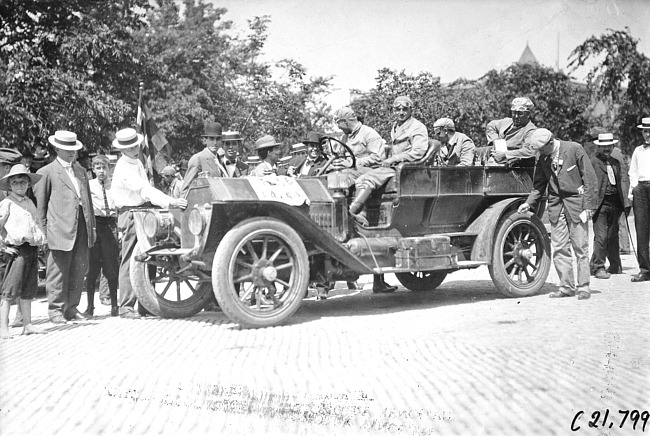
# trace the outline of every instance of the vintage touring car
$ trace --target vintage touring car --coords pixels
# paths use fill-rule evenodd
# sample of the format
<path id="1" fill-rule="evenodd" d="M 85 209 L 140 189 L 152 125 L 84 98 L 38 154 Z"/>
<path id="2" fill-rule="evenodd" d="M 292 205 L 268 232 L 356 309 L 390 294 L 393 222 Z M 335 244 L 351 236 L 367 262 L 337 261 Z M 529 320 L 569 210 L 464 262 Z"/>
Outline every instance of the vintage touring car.
<path id="1" fill-rule="evenodd" d="M 533 214 L 521 214 L 516 211 L 532 188 L 532 167 L 478 165 L 467 167 L 440 167 L 428 165 L 428 155 L 423 162 L 399 164 L 393 181 L 374 193 L 366 205 L 367 225 L 358 224 L 348 212 L 353 186 L 343 171 L 334 171 L 315 177 L 216 178 L 200 177 L 194 181 L 187 195 L 187 210 L 138 209 L 135 213 L 139 243 L 131 265 L 131 280 L 140 303 L 155 315 L 172 318 L 190 317 L 200 311 L 213 292 L 223 312 L 234 322 L 249 328 L 273 326 L 282 323 L 298 310 L 311 282 L 353 280 L 364 274 L 393 273 L 404 287 L 412 291 L 434 290 L 451 272 L 487 265 L 496 288 L 506 296 L 521 297 L 534 294 L 544 285 L 550 269 L 550 240 L 540 218 L 544 205 Z M 344 156 L 334 153 L 329 162 Z"/>

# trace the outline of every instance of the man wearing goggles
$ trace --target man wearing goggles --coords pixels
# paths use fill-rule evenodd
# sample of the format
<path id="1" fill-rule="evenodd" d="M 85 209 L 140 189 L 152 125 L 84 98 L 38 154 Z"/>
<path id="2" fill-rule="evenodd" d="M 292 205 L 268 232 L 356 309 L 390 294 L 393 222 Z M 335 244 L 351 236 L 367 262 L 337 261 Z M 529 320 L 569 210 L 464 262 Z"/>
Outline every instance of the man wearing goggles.
<path id="1" fill-rule="evenodd" d="M 511 118 L 507 118 L 491 121 L 486 128 L 486 133 L 488 144 L 496 147 L 492 152 L 492 156 L 497 163 L 511 163 L 516 160 L 521 159 L 534 158 L 536 153 L 527 143 L 532 134 L 537 128 L 530 120 L 530 114 L 534 106 L 531 100 L 526 97 L 517 97 L 512 101 L 511 108 Z M 506 150 L 498 150 L 498 143 L 505 140 L 505 146 Z"/>

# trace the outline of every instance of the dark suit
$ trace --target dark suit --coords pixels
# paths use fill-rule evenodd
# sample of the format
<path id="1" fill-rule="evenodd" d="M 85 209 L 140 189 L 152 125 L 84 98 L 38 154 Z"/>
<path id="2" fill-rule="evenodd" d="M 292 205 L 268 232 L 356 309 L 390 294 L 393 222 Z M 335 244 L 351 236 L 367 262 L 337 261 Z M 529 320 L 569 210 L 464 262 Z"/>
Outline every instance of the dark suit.
<path id="1" fill-rule="evenodd" d="M 622 268 L 619 250 L 619 219 L 624 209 L 630 205 L 627 196 L 629 189 L 629 178 L 627 172 L 623 171 L 621 162 L 612 156 L 606 158 L 598 154 L 590 159 L 597 178 L 597 198 L 599 206 L 593 217 L 594 245 L 590 266 L 591 272 L 595 273 L 600 269 L 604 269 L 606 257 L 609 261 L 609 272 L 616 273 L 622 272 Z M 616 185 L 611 185 L 607 172 L 607 163 L 609 163 L 614 174 Z"/>
<path id="2" fill-rule="evenodd" d="M 552 227 L 551 238 L 554 250 L 553 260 L 560 279 L 560 292 L 571 295 L 577 291 L 589 292 L 588 225 L 580 220 L 580 214 L 585 210 L 595 210 L 598 206 L 596 191 L 597 179 L 586 152 L 579 143 L 560 141 L 557 157 L 557 168 L 555 172 L 553 155 L 540 155 L 535 166 L 533 189 L 526 201 L 534 211 L 534 206 L 548 188 L 548 207 L 549 217 Z M 571 247 L 577 261 L 577 274 L 578 282 L 576 287 L 572 262 Z M 579 193 L 584 189 L 584 194 Z"/>
<path id="3" fill-rule="evenodd" d="M 303 168 L 307 162 L 308 156 L 301 156 L 301 158 L 296 161 L 295 167 L 295 171 L 294 173 L 296 177 L 305 176 L 315 176 L 326 163 L 328 160 L 320 156 L 313 162 L 306 175 L 301 174 Z"/>
<path id="4" fill-rule="evenodd" d="M 238 160 L 235 161 L 234 165 L 228 165 L 228 160 L 224 159 L 225 167 L 228 174 L 227 177 L 235 177 L 233 178 L 243 177 L 248 174 L 249 166 L 246 164 Z"/>
<path id="5" fill-rule="evenodd" d="M 43 176 L 34 188 L 40 220 L 46 235 L 49 252 L 47 262 L 46 288 L 49 306 L 48 310 L 50 318 L 59 315 L 70 319 L 76 314 L 84 284 L 84 280 L 88 267 L 89 247 L 93 246 L 96 238 L 94 211 L 90 195 L 86 170 L 75 162 L 72 167 L 80 192 L 79 196 L 65 169 L 57 159 L 36 172 Z"/>
<path id="6" fill-rule="evenodd" d="M 208 172 L 210 177 L 227 177 L 228 175 L 221 159 L 210 151 L 210 150 L 206 148 L 191 157 L 188 164 L 188 168 L 184 178 L 181 190 L 181 196 L 185 196 L 192 181 L 202 172 Z"/>

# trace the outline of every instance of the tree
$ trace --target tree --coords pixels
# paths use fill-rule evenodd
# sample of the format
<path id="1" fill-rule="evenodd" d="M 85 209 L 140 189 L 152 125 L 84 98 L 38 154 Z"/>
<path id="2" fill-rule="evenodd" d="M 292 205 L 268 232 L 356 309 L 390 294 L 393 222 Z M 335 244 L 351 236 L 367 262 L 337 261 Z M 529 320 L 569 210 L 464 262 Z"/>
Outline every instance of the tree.
<path id="1" fill-rule="evenodd" d="M 53 2 L 30 0 L 4 0 L 0 6 L 2 25 L 0 32 L 0 69 L 6 79 L 0 84 L 0 115 L 1 127 L 0 145 L 30 150 L 37 146 L 47 146 L 47 137 L 57 130 L 63 129 L 76 131 L 80 140 L 91 150 L 109 146 L 109 135 L 132 109 L 126 101 L 137 101 L 137 79 L 132 72 L 146 67 L 144 55 L 135 50 L 130 34 L 133 29 L 144 25 L 141 11 L 148 6 L 147 0 L 123 0 L 119 2 L 68 0 Z"/>
<path id="2" fill-rule="evenodd" d="M 569 67 L 574 71 L 581 67 L 594 63 L 587 76 L 588 88 L 593 97 L 593 101 L 608 102 L 615 122 L 610 127 L 620 137 L 623 151 L 629 154 L 640 140 L 636 125 L 640 123 L 641 118 L 650 114 L 650 84 L 647 79 L 650 75 L 650 59 L 638 51 L 638 40 L 632 37 L 630 29 L 626 27 L 624 31 L 608 29 L 606 33 L 598 37 L 592 36 L 571 52 Z"/>

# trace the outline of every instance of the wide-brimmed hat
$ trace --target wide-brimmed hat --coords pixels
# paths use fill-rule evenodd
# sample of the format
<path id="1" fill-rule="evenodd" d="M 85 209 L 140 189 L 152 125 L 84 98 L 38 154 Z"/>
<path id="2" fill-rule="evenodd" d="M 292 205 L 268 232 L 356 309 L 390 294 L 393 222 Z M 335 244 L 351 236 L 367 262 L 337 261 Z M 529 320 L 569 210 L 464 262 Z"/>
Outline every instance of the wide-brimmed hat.
<path id="1" fill-rule="evenodd" d="M 310 131 L 302 142 L 302 143 L 306 145 L 309 144 L 320 144 L 321 135 L 319 133 L 312 131 Z"/>
<path id="2" fill-rule="evenodd" d="M 23 156 L 23 154 L 14 149 L 8 148 L 0 148 L 0 164 L 7 164 L 14 165 L 20 163 Z"/>
<path id="3" fill-rule="evenodd" d="M 592 142 L 597 145 L 612 145 L 617 143 L 620 141 L 612 139 L 614 138 L 614 137 L 612 133 L 603 133 L 598 135 L 598 139 Z"/>
<path id="4" fill-rule="evenodd" d="M 73 151 L 79 150 L 84 146 L 81 142 L 77 140 L 77 135 L 73 132 L 62 130 L 58 130 L 60 131 L 56 131 L 54 135 L 49 137 L 48 140 L 51 144 L 57 148 L 64 150 Z"/>
<path id="5" fill-rule="evenodd" d="M 116 139 L 112 143 L 113 147 L 120 149 L 125 149 L 133 147 L 137 145 L 141 144 L 144 139 L 143 135 L 137 133 L 135 129 L 131 128 L 126 128 L 121 130 L 116 133 Z"/>
<path id="6" fill-rule="evenodd" d="M 203 137 L 210 137 L 221 138 L 222 136 L 222 127 L 220 123 L 212 122 L 206 122 L 204 126 L 204 132 Z"/>
<path id="7" fill-rule="evenodd" d="M 534 104 L 533 103 L 529 98 L 525 97 L 518 97 L 514 99 L 513 100 L 511 104 L 511 111 L 530 111 L 534 108 Z"/>
<path id="8" fill-rule="evenodd" d="M 642 120 L 642 124 L 638 125 L 637 124 L 637 128 L 646 129 L 650 129 L 650 118 L 643 118 Z"/>
<path id="9" fill-rule="evenodd" d="M 27 175 L 30 179 L 30 183 L 33 187 L 42 177 L 41 175 L 29 172 L 27 168 L 22 164 L 17 164 L 13 165 L 8 174 L 3 177 L 0 181 L 0 190 L 9 191 L 11 190 L 10 186 L 9 181 L 12 176 Z"/>
<path id="10" fill-rule="evenodd" d="M 273 136 L 269 135 L 265 135 L 257 140 L 255 143 L 255 148 L 254 148 L 256 151 L 264 149 L 271 148 L 281 145 L 280 143 L 276 142 Z"/>

